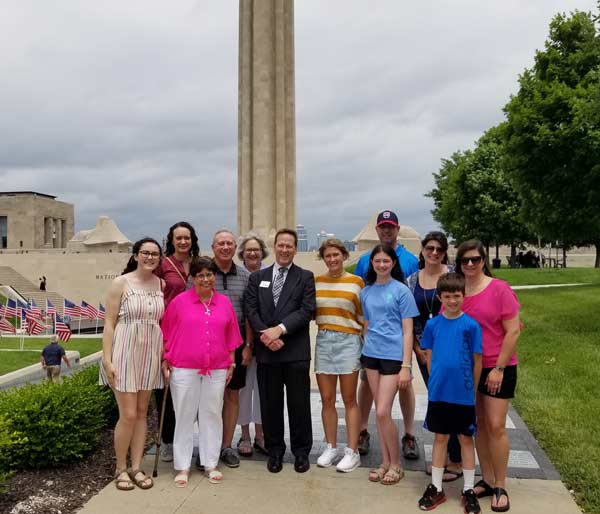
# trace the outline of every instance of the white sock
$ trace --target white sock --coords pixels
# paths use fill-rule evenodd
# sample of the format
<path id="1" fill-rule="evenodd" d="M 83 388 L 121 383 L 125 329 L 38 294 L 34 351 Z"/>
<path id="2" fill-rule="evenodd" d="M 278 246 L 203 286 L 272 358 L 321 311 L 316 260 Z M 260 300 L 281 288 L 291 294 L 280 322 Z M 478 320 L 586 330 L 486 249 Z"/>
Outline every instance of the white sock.
<path id="1" fill-rule="evenodd" d="M 432 483 L 436 488 L 439 492 L 441 492 L 443 488 L 442 488 L 444 469 L 442 466 L 441 468 L 432 466 Z"/>
<path id="2" fill-rule="evenodd" d="M 463 490 L 464 491 L 475 488 L 474 487 L 475 469 L 471 469 L 471 470 L 463 468 L 464 483 Z"/>

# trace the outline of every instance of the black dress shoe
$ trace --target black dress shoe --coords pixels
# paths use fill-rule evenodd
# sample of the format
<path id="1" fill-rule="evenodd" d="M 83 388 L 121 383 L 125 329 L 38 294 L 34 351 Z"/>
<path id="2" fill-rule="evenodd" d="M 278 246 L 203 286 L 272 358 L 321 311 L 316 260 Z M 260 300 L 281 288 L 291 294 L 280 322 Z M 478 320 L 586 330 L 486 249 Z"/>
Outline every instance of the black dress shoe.
<path id="1" fill-rule="evenodd" d="M 282 469 L 282 458 L 280 457 L 272 456 L 268 458 L 267 464 L 267 468 L 269 472 L 273 473 L 277 473 L 281 471 Z"/>
<path id="2" fill-rule="evenodd" d="M 303 473 L 309 470 L 310 466 L 310 464 L 307 456 L 303 455 L 298 455 L 297 457 L 296 455 L 294 467 L 295 471 L 299 473 Z"/>

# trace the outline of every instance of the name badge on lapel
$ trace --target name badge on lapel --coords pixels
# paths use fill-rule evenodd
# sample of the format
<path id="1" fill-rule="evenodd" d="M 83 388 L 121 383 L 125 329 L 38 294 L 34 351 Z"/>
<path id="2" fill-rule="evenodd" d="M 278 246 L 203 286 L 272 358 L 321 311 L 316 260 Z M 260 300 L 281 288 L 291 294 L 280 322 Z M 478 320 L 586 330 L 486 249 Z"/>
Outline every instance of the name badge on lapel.
<path id="1" fill-rule="evenodd" d="M 264 288 L 268 288 L 270 285 L 270 281 L 261 281 L 259 287 Z"/>

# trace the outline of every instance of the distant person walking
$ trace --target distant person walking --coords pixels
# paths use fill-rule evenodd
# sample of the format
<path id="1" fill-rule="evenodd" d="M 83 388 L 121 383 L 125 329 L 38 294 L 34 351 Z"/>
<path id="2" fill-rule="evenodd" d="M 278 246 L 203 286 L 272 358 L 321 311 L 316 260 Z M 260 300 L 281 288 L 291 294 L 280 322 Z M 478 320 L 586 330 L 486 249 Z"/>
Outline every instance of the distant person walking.
<path id="1" fill-rule="evenodd" d="M 178 295 L 192 287 L 192 280 L 189 273 L 190 263 L 193 257 L 199 256 L 198 238 L 192 225 L 184 221 L 180 221 L 171 226 L 167 234 L 165 256 L 161 261 L 154 273 L 165 281 L 164 296 L 166 309 L 171 301 Z M 170 463 L 173 459 L 173 441 L 175 426 L 175 416 L 170 389 L 167 394 L 163 424 L 163 429 L 161 435 L 162 442 L 161 449 L 161 460 Z M 155 389 L 155 396 L 159 419 L 160 419 L 163 402 L 164 389 Z"/>
<path id="2" fill-rule="evenodd" d="M 47 278 L 44 276 L 38 280 L 40 280 L 40 281 L 39 289 L 42 291 L 46 291 Z"/>
<path id="3" fill-rule="evenodd" d="M 50 337 L 50 344 L 44 347 L 41 353 L 41 365 L 46 371 L 48 380 L 52 382 L 58 382 L 61 369 L 61 359 L 70 368 L 71 366 L 64 349 L 58 342 L 58 338 L 55 334 Z"/>
<path id="4" fill-rule="evenodd" d="M 143 238 L 133 245 L 132 254 L 122 275 L 113 281 L 107 294 L 106 315 L 103 336 L 103 355 L 101 371 L 101 383 L 110 385 L 115 395 L 119 410 L 119 418 L 115 428 L 114 439 L 116 458 L 115 486 L 121 490 L 133 490 L 135 484 L 142 489 L 150 489 L 153 485 L 152 478 L 146 475 L 140 468 L 146 441 L 147 421 L 147 410 L 152 390 L 162 387 L 161 360 L 163 341 L 162 332 L 159 324 L 164 312 L 164 281 L 153 274 L 159 264 L 162 253 L 159 243 L 150 238 Z M 128 473 L 127 459 L 128 451 L 131 457 L 131 469 Z"/>
<path id="5" fill-rule="evenodd" d="M 517 363 L 516 346 L 520 334 L 519 303 L 515 294 L 506 282 L 493 278 L 486 263 L 486 253 L 481 241 L 471 240 L 462 243 L 458 248 L 456 258 L 456 271 L 465 277 L 466 295 L 462 310 L 473 318 L 480 324 L 482 332 L 483 367 L 477 391 L 476 408 L 478 429 L 475 441 L 481 468 L 482 478 L 475 486 L 475 491 L 478 497 L 492 496 L 491 510 L 497 512 L 503 512 L 510 509 L 509 495 L 505 489 L 510 445 L 505 426 L 507 413 L 510 401 L 514 396 L 517 379 Z"/>

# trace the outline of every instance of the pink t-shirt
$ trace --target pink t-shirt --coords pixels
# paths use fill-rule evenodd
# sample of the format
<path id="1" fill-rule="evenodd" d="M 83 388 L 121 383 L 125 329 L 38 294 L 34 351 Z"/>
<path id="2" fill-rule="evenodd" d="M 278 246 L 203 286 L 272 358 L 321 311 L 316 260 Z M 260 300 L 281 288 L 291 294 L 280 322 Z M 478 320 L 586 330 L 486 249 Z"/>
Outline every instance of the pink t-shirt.
<path id="1" fill-rule="evenodd" d="M 483 361 L 483 368 L 493 368 L 500 353 L 505 332 L 502 322 L 515 318 L 519 313 L 520 305 L 514 292 L 506 282 L 498 279 L 493 279 L 486 288 L 477 294 L 465 297 L 462 311 L 468 314 L 480 324 L 482 331 Z M 517 364 L 517 356 L 515 352 L 511 357 L 507 365 Z"/>
<path id="2" fill-rule="evenodd" d="M 177 368 L 198 369 L 201 374 L 206 374 L 212 370 L 228 368 L 232 362 L 229 353 L 242 344 L 242 339 L 234 310 L 228 298 L 224 295 L 215 292 L 208 306 L 211 313 L 207 313 L 194 288 L 176 296 L 168 306 L 161 323 L 165 345 L 164 358 Z"/>

